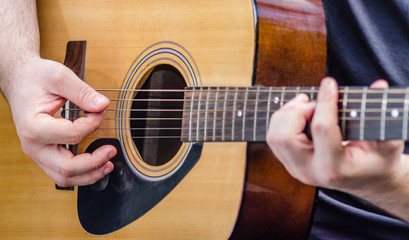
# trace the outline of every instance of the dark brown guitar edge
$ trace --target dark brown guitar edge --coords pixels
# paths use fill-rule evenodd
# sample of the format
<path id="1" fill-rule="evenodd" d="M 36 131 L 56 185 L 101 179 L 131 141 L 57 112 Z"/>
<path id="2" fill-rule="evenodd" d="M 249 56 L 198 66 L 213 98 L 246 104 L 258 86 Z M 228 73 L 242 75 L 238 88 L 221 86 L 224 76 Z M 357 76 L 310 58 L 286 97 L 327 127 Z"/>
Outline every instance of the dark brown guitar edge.
<path id="1" fill-rule="evenodd" d="M 300 3 L 296 6 L 290 6 L 274 5 L 277 3 L 256 0 L 257 12 L 257 41 L 254 84 L 266 86 L 318 86 L 321 78 L 325 76 L 327 51 L 326 46 L 326 38 L 325 17 L 320 0 L 309 0 L 308 4 Z M 316 188 L 304 185 L 290 176 L 265 143 L 249 143 L 247 149 L 247 167 L 241 208 L 230 239 L 306 239 L 310 231 L 317 191 Z"/>
<path id="2" fill-rule="evenodd" d="M 64 63 L 65 66 L 69 68 L 83 81 L 85 69 L 86 45 L 86 41 L 71 41 L 67 43 L 66 52 Z M 81 113 L 78 111 L 69 111 L 69 116 L 64 116 L 64 110 L 62 113 L 63 117 L 71 119 L 76 119 L 80 117 L 79 114 Z M 78 145 L 69 145 L 69 149 L 75 156 L 78 151 Z M 56 190 L 74 190 L 74 187 L 61 187 L 55 184 Z M 74 109 L 79 108 L 69 101 L 69 109 Z"/>

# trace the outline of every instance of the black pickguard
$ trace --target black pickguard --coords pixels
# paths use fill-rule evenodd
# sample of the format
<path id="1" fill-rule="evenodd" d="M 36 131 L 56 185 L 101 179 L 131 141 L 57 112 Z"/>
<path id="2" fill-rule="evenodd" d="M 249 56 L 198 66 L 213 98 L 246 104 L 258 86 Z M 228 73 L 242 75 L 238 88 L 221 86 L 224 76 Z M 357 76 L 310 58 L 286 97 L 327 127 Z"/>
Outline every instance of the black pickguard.
<path id="1" fill-rule="evenodd" d="M 178 171 L 171 176 L 163 180 L 154 182 L 149 182 L 141 179 L 134 175 L 127 165 L 122 152 L 119 140 L 115 139 L 98 139 L 89 146 L 86 152 L 91 152 L 103 145 L 114 145 L 117 149 L 117 156 L 111 160 L 115 166 L 114 171 L 106 178 L 97 183 L 92 186 L 87 186 L 79 187 L 78 192 L 78 213 L 80 221 L 84 229 L 90 233 L 95 234 L 106 234 L 117 230 L 140 218 L 162 200 L 186 175 L 191 170 L 198 160 L 201 154 L 202 148 L 202 144 L 194 144 L 189 152 L 187 157 L 183 164 Z M 97 191 L 98 187 L 100 191 Z"/>

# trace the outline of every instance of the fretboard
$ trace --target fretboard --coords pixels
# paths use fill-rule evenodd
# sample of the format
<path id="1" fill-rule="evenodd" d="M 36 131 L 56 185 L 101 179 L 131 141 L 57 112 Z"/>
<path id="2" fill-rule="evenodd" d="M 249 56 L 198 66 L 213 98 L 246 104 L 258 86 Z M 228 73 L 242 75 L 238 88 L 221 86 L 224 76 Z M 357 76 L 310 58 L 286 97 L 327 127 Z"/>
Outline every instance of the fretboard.
<path id="1" fill-rule="evenodd" d="M 185 89 L 181 141 L 186 142 L 202 142 L 211 141 L 215 142 L 234 141 L 260 142 L 265 141 L 266 132 L 268 128 L 271 115 L 297 94 L 304 93 L 308 95 L 311 100 L 316 100 L 318 91 L 317 87 L 205 87 L 190 87 Z M 386 140 L 397 139 L 408 140 L 408 132 L 409 88 L 372 89 L 365 87 L 344 87 L 339 89 L 339 124 L 344 140 Z"/>

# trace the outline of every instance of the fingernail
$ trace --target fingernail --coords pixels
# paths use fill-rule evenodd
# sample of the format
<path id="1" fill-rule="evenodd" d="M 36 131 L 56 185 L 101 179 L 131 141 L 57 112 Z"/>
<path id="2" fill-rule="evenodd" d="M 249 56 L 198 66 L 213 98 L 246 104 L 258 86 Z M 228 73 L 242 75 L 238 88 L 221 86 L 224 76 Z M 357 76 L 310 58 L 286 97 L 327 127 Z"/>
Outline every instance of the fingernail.
<path id="1" fill-rule="evenodd" d="M 294 100 L 298 102 L 307 102 L 309 101 L 309 97 L 307 95 L 303 94 L 298 94 L 295 98 Z"/>
<path id="2" fill-rule="evenodd" d="M 99 106 L 105 102 L 109 100 L 105 97 L 100 95 L 99 95 L 95 97 L 94 100 L 94 106 L 98 107 Z"/>
<path id="3" fill-rule="evenodd" d="M 113 152 L 109 152 L 108 155 L 108 159 L 112 159 L 115 155 Z"/>
<path id="4" fill-rule="evenodd" d="M 105 168 L 104 173 L 106 175 L 108 174 L 113 170 L 109 168 Z"/>
<path id="5" fill-rule="evenodd" d="M 326 78 L 324 78 L 321 84 L 323 87 L 331 87 L 333 84 L 334 83 L 332 79 Z"/>

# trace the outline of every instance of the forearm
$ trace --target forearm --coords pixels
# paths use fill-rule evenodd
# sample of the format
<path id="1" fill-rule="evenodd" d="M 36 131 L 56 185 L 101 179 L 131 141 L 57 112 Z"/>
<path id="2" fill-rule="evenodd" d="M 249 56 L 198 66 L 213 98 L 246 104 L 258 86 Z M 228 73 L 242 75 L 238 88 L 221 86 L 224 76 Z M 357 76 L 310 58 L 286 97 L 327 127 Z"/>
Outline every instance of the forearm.
<path id="1" fill-rule="evenodd" d="M 367 200 L 375 205 L 396 216 L 409 223 L 409 155 L 403 154 L 402 155 L 401 163 L 397 167 L 395 173 L 389 178 L 382 180 L 376 181 L 376 180 L 367 186 L 363 186 L 360 190 L 352 191 L 353 194 L 363 198 Z"/>
<path id="2" fill-rule="evenodd" d="M 10 75 L 22 64 L 32 57 L 38 57 L 39 55 L 40 41 L 35 0 L 0 0 L 0 54 L 0 87 L 7 97 L 9 91 L 11 78 Z"/>

